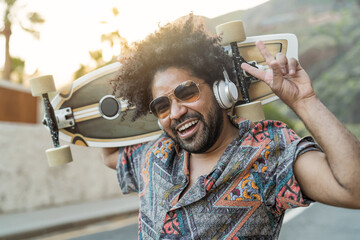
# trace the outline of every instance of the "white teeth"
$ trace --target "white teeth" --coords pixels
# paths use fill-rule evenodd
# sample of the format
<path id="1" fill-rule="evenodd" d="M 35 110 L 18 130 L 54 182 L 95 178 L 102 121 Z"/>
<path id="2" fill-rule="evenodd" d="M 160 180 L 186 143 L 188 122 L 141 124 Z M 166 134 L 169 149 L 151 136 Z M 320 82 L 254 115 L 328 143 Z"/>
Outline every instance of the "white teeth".
<path id="1" fill-rule="evenodd" d="M 198 122 L 198 120 L 194 120 L 194 121 L 188 123 L 184 125 L 177 130 L 182 131 L 183 131 L 188 128 L 194 125 Z"/>

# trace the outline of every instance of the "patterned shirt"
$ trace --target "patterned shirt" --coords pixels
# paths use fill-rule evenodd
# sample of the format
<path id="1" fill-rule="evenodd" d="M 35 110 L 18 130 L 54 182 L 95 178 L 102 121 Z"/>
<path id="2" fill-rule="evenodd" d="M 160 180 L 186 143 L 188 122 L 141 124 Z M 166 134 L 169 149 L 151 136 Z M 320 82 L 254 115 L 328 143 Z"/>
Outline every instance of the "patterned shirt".
<path id="1" fill-rule="evenodd" d="M 285 209 L 309 205 L 312 201 L 303 195 L 293 173 L 293 165 L 298 155 L 310 150 L 318 150 L 317 146 L 310 137 L 300 139 L 286 124 L 276 121 L 262 121 L 256 124 L 244 119 L 237 119 L 232 119 L 239 129 L 239 133 L 227 148 L 211 172 L 207 175 L 200 176 L 194 184 L 179 198 L 189 182 L 189 153 L 179 149 L 172 140 L 163 135 L 154 142 L 121 148 L 117 168 L 118 179 L 123 193 L 137 191 L 140 198 L 139 225 L 139 239 L 276 239 L 279 234 Z"/>

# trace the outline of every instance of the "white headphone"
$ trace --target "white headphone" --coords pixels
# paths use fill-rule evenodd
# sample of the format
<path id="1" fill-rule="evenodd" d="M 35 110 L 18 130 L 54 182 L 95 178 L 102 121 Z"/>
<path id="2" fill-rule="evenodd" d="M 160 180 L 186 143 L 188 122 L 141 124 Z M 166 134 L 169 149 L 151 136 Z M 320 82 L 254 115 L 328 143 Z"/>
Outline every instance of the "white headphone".
<path id="1" fill-rule="evenodd" d="M 230 80 L 225 68 L 224 69 L 223 73 L 225 80 L 226 81 L 220 80 L 222 81 L 215 81 L 214 85 L 213 86 L 213 91 L 216 99 L 218 103 L 221 108 L 226 109 L 231 108 L 233 104 L 237 101 L 238 97 L 238 91 L 236 85 L 231 81 Z"/>

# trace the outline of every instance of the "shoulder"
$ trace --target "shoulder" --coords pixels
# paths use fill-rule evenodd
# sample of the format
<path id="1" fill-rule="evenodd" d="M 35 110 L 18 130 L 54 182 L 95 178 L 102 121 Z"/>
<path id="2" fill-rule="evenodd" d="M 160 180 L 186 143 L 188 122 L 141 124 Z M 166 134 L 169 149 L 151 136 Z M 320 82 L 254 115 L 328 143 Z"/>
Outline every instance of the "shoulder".
<path id="1" fill-rule="evenodd" d="M 120 154 L 127 158 L 131 158 L 138 154 L 145 153 L 151 151 L 155 151 L 155 149 L 159 149 L 163 146 L 168 145 L 167 143 L 172 140 L 165 136 L 165 134 L 162 134 L 156 139 L 152 141 L 127 146 L 121 147 L 119 149 Z"/>
<path id="2" fill-rule="evenodd" d="M 273 140 L 280 136 L 282 141 L 283 140 L 288 144 L 301 138 L 285 123 L 280 121 L 272 120 L 265 120 L 254 123 L 244 118 L 234 116 L 230 118 L 230 119 L 235 126 L 239 128 L 239 134 L 241 137 L 244 133 L 248 137 L 253 137 L 257 141 L 263 141 L 267 139 Z"/>
<path id="3" fill-rule="evenodd" d="M 264 120 L 256 123 L 252 123 L 251 126 L 249 130 L 249 135 L 250 135 L 257 141 L 261 141 L 268 140 L 278 142 L 287 145 L 291 143 L 300 139 L 300 137 L 285 123 L 280 121 L 270 120 Z"/>
<path id="4" fill-rule="evenodd" d="M 152 160 L 160 161 L 166 164 L 176 153 L 177 149 L 175 142 L 165 134 L 163 134 L 153 141 L 148 142 L 143 144 L 136 145 L 129 147 L 124 151 L 132 156 L 129 158 L 139 158 L 139 161 L 144 162 L 152 162 Z"/>
<path id="5" fill-rule="evenodd" d="M 175 151 L 176 146 L 174 141 L 165 135 L 161 135 L 161 136 L 149 145 L 150 147 L 148 152 L 153 154 L 158 158 L 166 157 L 167 159 L 167 155 L 172 152 Z"/>

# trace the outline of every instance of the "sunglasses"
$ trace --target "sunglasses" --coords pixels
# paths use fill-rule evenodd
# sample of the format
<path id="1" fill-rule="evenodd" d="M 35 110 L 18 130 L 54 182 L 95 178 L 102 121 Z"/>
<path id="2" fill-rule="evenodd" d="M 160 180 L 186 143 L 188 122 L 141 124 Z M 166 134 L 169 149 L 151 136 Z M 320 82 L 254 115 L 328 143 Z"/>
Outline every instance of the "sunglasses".
<path id="1" fill-rule="evenodd" d="M 182 83 L 176 87 L 166 94 L 162 96 L 156 98 L 151 101 L 149 106 L 150 108 L 150 112 L 156 116 L 157 118 L 162 119 L 166 117 L 170 114 L 171 104 L 170 96 L 173 95 L 177 100 L 181 102 L 188 103 L 194 102 L 198 100 L 200 96 L 200 91 L 199 87 L 200 83 L 196 84 L 196 83 L 190 80 Z"/>

